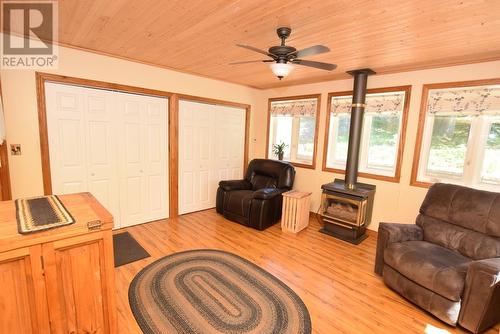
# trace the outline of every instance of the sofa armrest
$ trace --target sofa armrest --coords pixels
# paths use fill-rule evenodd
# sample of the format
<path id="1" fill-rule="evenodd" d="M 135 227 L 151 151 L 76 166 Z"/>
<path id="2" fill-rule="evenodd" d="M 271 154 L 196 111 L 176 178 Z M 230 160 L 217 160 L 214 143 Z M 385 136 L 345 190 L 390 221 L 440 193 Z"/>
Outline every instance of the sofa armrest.
<path id="1" fill-rule="evenodd" d="M 241 190 L 251 190 L 252 188 L 252 184 L 246 180 L 230 180 L 226 181 L 220 181 L 219 183 L 219 187 L 224 188 L 222 189 L 226 191 Z"/>
<path id="2" fill-rule="evenodd" d="M 286 190 L 274 188 L 263 188 L 254 192 L 253 196 L 254 197 L 252 198 L 265 200 L 270 199 L 279 195 L 286 191 Z"/>
<path id="3" fill-rule="evenodd" d="M 378 231 L 378 235 L 375 265 L 375 273 L 381 276 L 383 274 L 384 260 L 384 251 L 391 243 L 409 241 L 416 241 L 423 240 L 423 231 L 420 226 L 413 224 L 380 223 Z"/>
<path id="4" fill-rule="evenodd" d="M 482 332 L 494 325 L 500 320 L 500 257 L 489 259 L 475 261 L 470 264 L 467 273 L 462 305 L 459 317 L 459 324 L 474 333 Z"/>

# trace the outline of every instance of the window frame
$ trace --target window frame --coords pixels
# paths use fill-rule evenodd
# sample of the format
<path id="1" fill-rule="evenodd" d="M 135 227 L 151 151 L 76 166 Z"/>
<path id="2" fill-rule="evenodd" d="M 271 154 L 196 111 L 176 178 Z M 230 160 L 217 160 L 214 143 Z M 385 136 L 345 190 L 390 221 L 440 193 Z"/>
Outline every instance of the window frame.
<path id="1" fill-rule="evenodd" d="M 389 176 L 364 172 L 357 172 L 360 177 L 396 183 L 399 183 L 401 178 L 401 170 L 404 151 L 405 141 L 411 94 L 412 85 L 405 85 L 401 86 L 396 86 L 367 89 L 367 94 L 372 94 L 405 91 L 404 105 L 401 122 L 400 136 L 397 150 L 395 171 L 394 176 Z M 330 130 L 331 102 L 333 97 L 340 96 L 353 95 L 353 91 L 332 92 L 328 94 L 327 105 L 327 111 L 324 142 L 323 149 L 323 166 L 322 170 L 326 172 L 345 174 L 345 169 L 327 167 L 327 159 Z"/>
<path id="2" fill-rule="evenodd" d="M 410 181 L 410 186 L 425 188 L 428 188 L 435 183 L 418 180 L 419 174 L 420 160 L 424 153 L 423 143 L 431 140 L 429 139 L 424 140 L 423 136 L 426 129 L 430 124 L 426 122 L 427 116 L 427 104 L 430 90 L 437 89 L 441 89 L 467 87 L 493 85 L 500 85 L 500 78 L 496 78 L 494 79 L 470 80 L 466 81 L 424 84 L 422 89 L 422 93 L 419 117 L 414 151 Z M 478 128 L 482 128 L 484 122 L 479 123 L 476 119 L 471 122 L 471 128 L 469 136 L 471 141 L 477 144 L 481 139 L 481 131 L 478 131 Z M 482 169 L 484 162 L 483 160 L 480 164 L 475 166 L 470 170 L 468 172 L 475 175 L 468 177 L 475 182 L 477 181 L 476 169 Z M 475 157 L 481 156 L 484 154 L 483 150 L 485 143 L 481 143 L 481 152 L 474 153 Z M 491 185 L 494 187 L 500 187 L 497 185 Z M 467 172 L 464 168 L 464 174 L 468 173 Z M 469 156 L 472 153 L 468 152 Z"/>
<path id="3" fill-rule="evenodd" d="M 271 122 L 271 102 L 282 102 L 305 99 L 317 99 L 316 107 L 315 126 L 314 142 L 314 146 L 312 160 L 311 164 L 302 163 L 289 161 L 285 159 L 283 161 L 289 162 L 295 167 L 310 169 L 315 169 L 316 167 L 317 150 L 318 142 L 318 136 L 320 115 L 321 103 L 321 94 L 310 94 L 306 95 L 302 95 L 282 97 L 274 97 L 268 99 L 267 122 L 266 147 L 266 159 L 269 159 L 270 130 Z"/>

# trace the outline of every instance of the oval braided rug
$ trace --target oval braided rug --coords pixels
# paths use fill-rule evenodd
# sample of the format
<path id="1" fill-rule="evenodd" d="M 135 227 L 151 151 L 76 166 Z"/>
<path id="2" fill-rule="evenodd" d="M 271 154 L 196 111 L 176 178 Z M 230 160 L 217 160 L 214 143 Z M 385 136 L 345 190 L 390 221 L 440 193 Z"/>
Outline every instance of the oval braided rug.
<path id="1" fill-rule="evenodd" d="M 227 252 L 215 250 L 194 250 L 169 255 L 152 263 L 139 272 L 133 280 L 129 289 L 129 300 L 132 311 L 143 333 L 258 333 L 307 334 L 311 333 L 311 321 L 307 308 L 299 297 L 286 285 L 266 271 L 241 257 Z"/>

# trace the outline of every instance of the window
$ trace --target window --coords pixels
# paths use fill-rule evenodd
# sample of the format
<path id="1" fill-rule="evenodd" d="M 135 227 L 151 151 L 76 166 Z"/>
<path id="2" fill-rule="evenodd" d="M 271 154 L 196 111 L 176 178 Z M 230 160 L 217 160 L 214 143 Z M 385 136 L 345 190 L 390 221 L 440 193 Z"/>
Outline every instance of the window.
<path id="1" fill-rule="evenodd" d="M 363 124 L 360 153 L 359 168 L 360 176 L 399 182 L 400 167 L 402 152 L 402 140 L 404 136 L 410 91 L 411 86 L 402 86 L 367 90 L 366 105 Z M 350 124 L 350 117 L 352 98 L 352 91 L 342 93 L 333 93 L 329 95 L 330 110 L 327 119 L 328 129 L 325 146 L 326 150 L 325 155 L 324 170 L 329 171 L 344 173 L 347 158 Z"/>
<path id="2" fill-rule="evenodd" d="M 275 159 L 279 158 L 274 152 L 273 148 L 275 145 L 284 144 L 285 146 L 283 159 L 301 167 L 307 167 L 314 168 L 317 125 L 320 95 L 313 95 L 297 97 L 270 99 L 269 104 L 268 146 L 267 157 Z"/>
<path id="3" fill-rule="evenodd" d="M 500 191 L 500 80 L 496 80 L 491 86 L 482 82 L 478 85 L 471 82 L 425 85 L 423 93 L 424 102 L 422 107 L 412 174 L 412 185 L 427 186 L 435 182 L 445 182 L 492 190 Z"/>

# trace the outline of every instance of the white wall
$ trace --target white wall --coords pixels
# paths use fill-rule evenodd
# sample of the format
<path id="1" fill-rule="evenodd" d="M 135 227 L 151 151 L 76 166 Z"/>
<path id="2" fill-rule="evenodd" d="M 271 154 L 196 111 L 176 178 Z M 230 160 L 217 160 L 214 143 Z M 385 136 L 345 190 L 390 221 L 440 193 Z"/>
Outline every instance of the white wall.
<path id="1" fill-rule="evenodd" d="M 368 77 L 368 88 L 375 88 L 406 85 L 412 85 L 409 113 L 400 182 L 394 183 L 363 178 L 359 178 L 360 182 L 375 184 L 377 188 L 372 222 L 369 228 L 376 231 L 379 222 L 383 221 L 413 223 L 427 189 L 410 186 L 410 180 L 420 107 L 422 88 L 423 84 L 495 78 L 500 78 L 500 61 L 459 66 L 372 76 Z M 320 203 L 321 185 L 330 182 L 335 178 L 343 178 L 344 175 L 322 171 L 323 151 L 325 133 L 327 94 L 331 92 L 346 91 L 352 90 L 353 80 L 340 80 L 265 90 L 266 98 L 322 93 L 317 155 L 316 160 L 316 170 L 297 168 L 295 188 L 313 192 L 312 198 L 311 211 L 317 211 Z M 258 151 L 261 156 L 265 156 L 265 148 L 266 127 L 260 127 L 257 134 L 263 143 Z M 267 105 L 258 112 L 266 114 Z"/>

